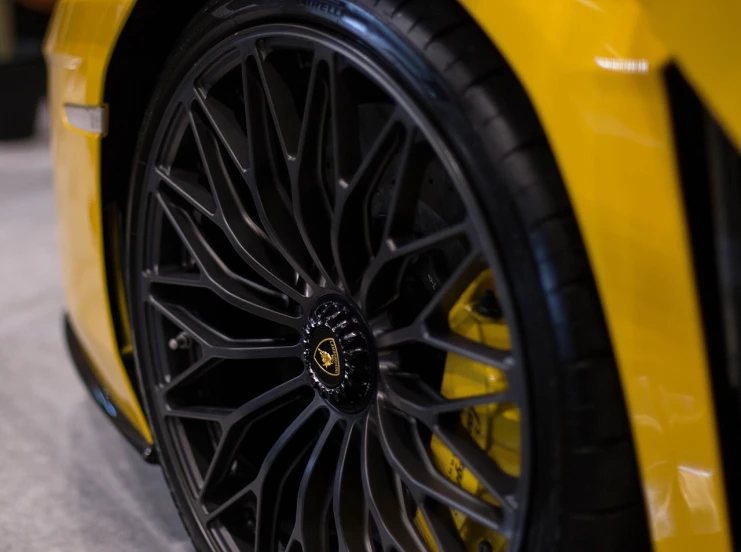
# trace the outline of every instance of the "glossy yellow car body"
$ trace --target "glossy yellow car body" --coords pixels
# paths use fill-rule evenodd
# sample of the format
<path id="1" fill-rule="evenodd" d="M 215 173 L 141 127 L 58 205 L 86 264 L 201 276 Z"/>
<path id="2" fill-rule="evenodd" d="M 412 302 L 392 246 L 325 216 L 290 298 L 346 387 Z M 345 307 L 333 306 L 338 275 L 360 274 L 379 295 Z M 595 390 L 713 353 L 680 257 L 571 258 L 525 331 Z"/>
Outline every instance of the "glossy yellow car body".
<path id="1" fill-rule="evenodd" d="M 633 431 L 655 550 L 661 552 L 705 550 L 723 552 L 732 550 L 713 403 L 666 91 L 662 71 L 671 60 L 677 63 L 738 146 L 741 142 L 741 64 L 741 42 L 737 38 L 737 23 L 741 22 L 741 4 L 733 0 L 538 0 L 461 0 L 507 58 L 531 98 L 554 151 L 574 207 L 596 279 L 618 363 Z M 136 0 L 60 0 L 45 44 L 50 71 L 50 103 L 64 275 L 70 320 L 98 378 L 125 418 L 151 443 L 151 434 L 121 359 L 110 310 L 103 247 L 101 199 L 101 135 L 79 131 L 66 122 L 63 105 L 103 106 L 106 68 Z"/>
<path id="2" fill-rule="evenodd" d="M 99 378 L 124 416 L 151 442 L 151 434 L 122 362 L 111 319 L 103 253 L 103 224 L 100 181 L 101 149 L 101 136 L 81 132 L 70 126 L 63 111 L 63 104 L 101 105 L 103 96 L 106 68 L 119 34 L 133 5 L 131 1 L 84 0 L 59 2 L 47 36 L 46 47 L 49 75 L 49 103 L 58 208 L 63 275 L 70 321 Z"/>

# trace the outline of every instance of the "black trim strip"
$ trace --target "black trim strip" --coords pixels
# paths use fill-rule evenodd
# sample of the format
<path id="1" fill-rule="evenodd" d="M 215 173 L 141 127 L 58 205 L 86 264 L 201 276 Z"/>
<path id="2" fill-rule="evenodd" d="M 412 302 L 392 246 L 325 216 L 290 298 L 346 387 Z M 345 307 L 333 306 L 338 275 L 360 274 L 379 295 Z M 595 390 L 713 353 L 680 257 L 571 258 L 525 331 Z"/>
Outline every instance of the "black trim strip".
<path id="1" fill-rule="evenodd" d="M 155 447 L 147 442 L 141 434 L 121 412 L 111 399 L 108 391 L 99 382 L 93 371 L 89 358 L 79 341 L 69 321 L 69 317 L 64 315 L 64 332 L 69 353 L 83 382 L 97 403 L 123 436 L 142 456 L 148 463 L 158 463 Z"/>
<path id="2" fill-rule="evenodd" d="M 670 66 L 665 74 L 672 113 L 677 155 L 693 257 L 693 266 L 702 319 L 712 387 L 729 517 L 729 527 L 734 542 L 740 545 L 741 515 L 741 424 L 741 406 L 739 402 L 739 376 L 741 372 L 741 360 L 738 355 L 739 337 L 738 321 L 741 309 L 738 279 L 741 275 L 741 256 L 736 252 L 741 246 L 741 207 L 739 191 L 738 153 L 733 148 L 716 121 L 675 66 Z"/>
<path id="3" fill-rule="evenodd" d="M 123 256 L 123 241 L 121 237 L 123 233 L 123 218 L 117 203 L 109 202 L 103 209 L 103 227 L 106 286 L 107 284 L 110 311 L 120 357 L 130 381 L 137 382 L 133 355 L 133 348 L 130 325 L 126 304 L 124 285 Z M 142 398 L 138 385 L 133 385 L 136 398 L 141 402 Z M 123 301 L 121 295 L 122 289 L 124 294 Z"/>

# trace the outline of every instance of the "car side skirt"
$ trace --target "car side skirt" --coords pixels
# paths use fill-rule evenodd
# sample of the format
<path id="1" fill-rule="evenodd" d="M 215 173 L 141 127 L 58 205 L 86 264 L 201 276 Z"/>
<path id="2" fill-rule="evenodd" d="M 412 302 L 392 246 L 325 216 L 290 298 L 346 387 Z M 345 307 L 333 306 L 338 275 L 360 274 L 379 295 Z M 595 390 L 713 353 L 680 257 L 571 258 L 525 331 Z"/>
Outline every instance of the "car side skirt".
<path id="1" fill-rule="evenodd" d="M 69 318 L 65 314 L 64 321 L 64 332 L 68 351 L 83 382 L 97 404 L 125 438 L 142 456 L 148 463 L 157 463 L 157 458 L 154 446 L 144 438 L 141 434 L 121 412 L 111 397 L 110 393 L 103 383 L 98 380 L 92 367 L 90 360 L 79 341 L 70 323 Z"/>

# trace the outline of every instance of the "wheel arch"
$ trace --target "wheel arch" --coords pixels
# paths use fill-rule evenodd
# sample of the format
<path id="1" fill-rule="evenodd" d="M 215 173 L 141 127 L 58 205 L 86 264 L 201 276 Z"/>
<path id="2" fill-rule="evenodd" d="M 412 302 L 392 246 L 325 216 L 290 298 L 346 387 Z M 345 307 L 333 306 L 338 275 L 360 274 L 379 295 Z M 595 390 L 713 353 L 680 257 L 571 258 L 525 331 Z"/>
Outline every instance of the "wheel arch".
<path id="1" fill-rule="evenodd" d="M 101 167 L 100 171 L 101 203 L 105 263 L 109 306 L 121 357 L 138 399 L 141 399 L 132 353 L 132 345 L 126 300 L 124 268 L 125 237 L 125 220 L 130 185 L 131 165 L 144 116 L 159 75 L 168 56 L 182 31 L 207 0 L 137 0 L 116 41 L 105 76 L 103 101 L 108 107 L 108 123 L 107 134 L 101 142 Z"/>
<path id="2" fill-rule="evenodd" d="M 173 45 L 189 21 L 207 0 L 137 0 L 115 44 L 105 76 L 104 101 L 109 107 L 107 135 L 102 143 L 102 166 L 101 183 L 104 198 L 116 199 L 128 186 L 128 173 L 126 163 L 131 161 L 143 118 L 159 74 Z"/>
<path id="3" fill-rule="evenodd" d="M 669 49 L 655 34 L 648 14 L 640 2 L 608 0 L 554 0 L 546 5 L 540 0 L 507 3 L 476 0 L 460 1 L 493 41 L 525 88 L 551 145 L 568 192 L 593 271 L 615 353 L 633 435 L 655 551 L 682 552 L 698 546 L 719 550 L 731 550 L 725 492 L 709 369 L 694 272 L 664 72 L 672 58 Z M 689 490 L 703 487 L 702 500 Z M 699 520 L 712 511 L 708 524 Z"/>

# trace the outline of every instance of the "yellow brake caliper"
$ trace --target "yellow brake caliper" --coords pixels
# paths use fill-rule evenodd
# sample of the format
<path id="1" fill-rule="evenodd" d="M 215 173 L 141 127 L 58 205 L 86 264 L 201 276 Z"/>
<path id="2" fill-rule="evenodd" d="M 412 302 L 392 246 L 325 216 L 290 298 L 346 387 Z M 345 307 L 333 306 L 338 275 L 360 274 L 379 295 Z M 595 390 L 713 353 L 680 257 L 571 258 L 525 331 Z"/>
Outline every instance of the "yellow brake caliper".
<path id="1" fill-rule="evenodd" d="M 461 424 L 483 450 L 487 451 L 504 471 L 516 477 L 520 475 L 520 414 L 516 406 L 510 403 L 493 403 L 462 410 L 461 415 Z M 449 325 L 452 331 L 471 340 L 502 350 L 511 350 L 511 344 L 508 328 L 502 317 L 489 312 L 482 314 L 483 309 L 477 308 L 492 294 L 497 297 L 491 271 L 487 270 L 479 275 L 458 300 L 449 313 Z M 499 392 L 507 389 L 507 379 L 502 371 L 452 353 L 447 356 L 440 393 L 449 400 Z M 443 474 L 468 492 L 493 504 L 497 503 L 467 468 L 437 437 L 433 435 L 430 444 L 434 460 Z M 495 552 L 506 550 L 507 540 L 497 533 L 482 526 L 455 510 L 451 510 L 456 526 L 468 552 L 491 550 Z M 438 550 L 422 515 L 417 511 L 416 522 L 427 544 L 434 551 Z"/>

